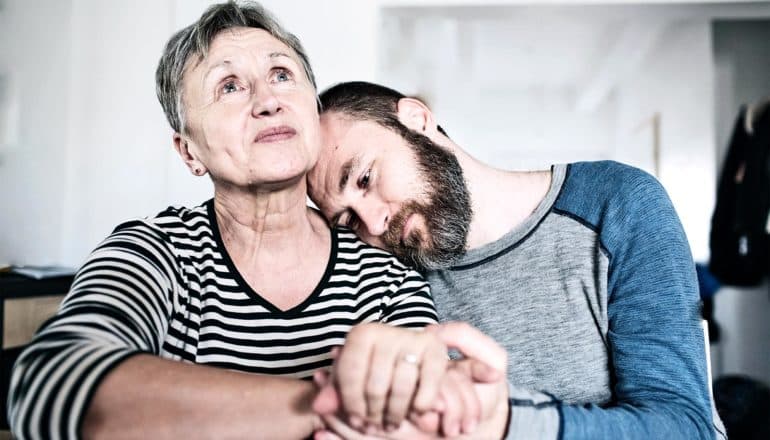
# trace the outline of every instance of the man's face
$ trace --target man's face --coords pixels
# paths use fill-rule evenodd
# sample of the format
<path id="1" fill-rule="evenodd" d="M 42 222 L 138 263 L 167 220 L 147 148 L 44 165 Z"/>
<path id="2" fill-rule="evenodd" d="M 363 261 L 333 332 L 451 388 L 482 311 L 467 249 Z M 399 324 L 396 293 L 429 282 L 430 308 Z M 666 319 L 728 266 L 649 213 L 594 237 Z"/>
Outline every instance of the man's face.
<path id="1" fill-rule="evenodd" d="M 462 171 L 453 154 L 432 142 L 426 137 L 413 132 L 407 132 L 408 139 L 392 130 L 370 121 L 357 121 L 339 113 L 329 112 L 321 116 L 322 149 L 317 165 L 308 175 L 309 195 L 331 223 L 350 227 L 367 243 L 390 251 L 409 264 L 426 269 L 436 269 L 446 267 L 464 252 L 471 215 L 470 199 L 462 175 Z"/>

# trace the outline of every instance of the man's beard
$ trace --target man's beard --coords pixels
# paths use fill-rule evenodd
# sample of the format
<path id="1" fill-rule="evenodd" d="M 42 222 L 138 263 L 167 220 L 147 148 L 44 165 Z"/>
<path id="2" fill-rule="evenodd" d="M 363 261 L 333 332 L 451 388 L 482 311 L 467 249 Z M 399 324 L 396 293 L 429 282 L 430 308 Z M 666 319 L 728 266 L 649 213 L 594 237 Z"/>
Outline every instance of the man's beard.
<path id="1" fill-rule="evenodd" d="M 381 238 L 392 253 L 407 263 L 422 269 L 433 270 L 446 268 L 464 254 L 472 213 L 470 197 L 461 167 L 454 154 L 433 142 L 427 137 L 403 127 L 400 134 L 412 148 L 417 159 L 419 176 L 425 188 L 426 203 L 421 203 L 414 200 L 405 203 L 389 223 L 388 229 Z M 413 230 L 402 241 L 402 234 L 406 221 L 413 214 L 418 214 L 424 219 L 427 230 L 418 231 Z"/>

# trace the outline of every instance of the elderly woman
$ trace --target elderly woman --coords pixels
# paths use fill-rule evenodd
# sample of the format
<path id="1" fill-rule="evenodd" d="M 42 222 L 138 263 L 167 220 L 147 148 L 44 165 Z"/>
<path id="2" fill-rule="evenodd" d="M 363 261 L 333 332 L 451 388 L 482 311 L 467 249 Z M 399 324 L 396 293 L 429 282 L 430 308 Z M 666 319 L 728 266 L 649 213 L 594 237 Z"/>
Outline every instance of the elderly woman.
<path id="1" fill-rule="evenodd" d="M 157 70 L 157 94 L 174 132 L 173 145 L 194 176 L 210 175 L 214 188 L 214 198 L 194 208 L 171 207 L 152 218 L 124 222 L 94 250 L 79 272 L 56 317 L 40 330 L 13 371 L 9 415 L 14 435 L 22 439 L 91 436 L 199 438 L 303 438 L 322 425 L 309 408 L 317 388 L 305 378 L 332 363 L 330 348 L 343 343 L 348 332 L 358 323 L 377 321 L 418 328 L 437 320 L 427 286 L 421 276 L 381 250 L 367 246 L 347 230 L 330 229 L 318 212 L 306 206 L 306 174 L 316 162 L 319 149 L 319 118 L 313 74 L 302 46 L 258 5 L 227 3 L 210 7 L 197 22 L 175 34 L 168 42 Z"/>

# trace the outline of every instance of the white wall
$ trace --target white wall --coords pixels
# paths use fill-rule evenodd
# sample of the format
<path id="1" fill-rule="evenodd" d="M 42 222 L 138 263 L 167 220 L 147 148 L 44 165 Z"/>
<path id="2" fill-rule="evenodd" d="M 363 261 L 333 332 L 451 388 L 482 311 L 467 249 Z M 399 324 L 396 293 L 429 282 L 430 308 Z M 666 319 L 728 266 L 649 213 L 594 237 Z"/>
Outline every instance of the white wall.
<path id="1" fill-rule="evenodd" d="M 2 206 L 0 213 L 0 263 L 21 261 L 47 263 L 59 260 L 58 250 L 61 234 L 67 173 L 65 164 L 68 134 L 70 130 L 68 118 L 71 47 L 68 40 L 71 30 L 71 1 L 24 2 L 12 1 L 4 3 L 0 15 L 0 73 L 10 80 L 12 90 L 7 91 L 18 98 L 13 109 L 5 108 L 16 113 L 19 124 L 14 129 L 17 133 L 14 144 L 0 147 L 0 183 Z"/>
<path id="2" fill-rule="evenodd" d="M 714 203 L 715 173 L 714 160 L 716 149 L 713 126 L 713 59 L 711 47 L 711 32 L 709 20 L 673 21 L 664 29 L 657 42 L 638 69 L 621 82 L 616 94 L 617 104 L 614 149 L 614 159 L 633 164 L 653 173 L 653 130 L 652 119 L 655 114 L 659 115 L 660 172 L 658 177 L 668 192 L 682 221 L 696 261 L 707 261 L 711 211 Z"/>
<path id="3" fill-rule="evenodd" d="M 165 162 L 170 145 L 170 132 L 154 93 L 154 68 L 164 41 L 169 36 L 171 8 L 168 3 L 145 0 L 133 2 L 105 2 L 97 0 L 74 0 L 72 10 L 72 31 L 67 38 L 70 48 L 70 69 L 68 119 L 69 134 L 66 145 L 67 184 L 60 187 L 64 195 L 63 226 L 58 251 L 58 258 L 68 264 L 78 266 L 90 250 L 120 222 L 133 217 L 149 215 L 163 208 L 166 200 L 167 175 Z"/>
<path id="4" fill-rule="evenodd" d="M 496 8 L 492 11 L 461 13 L 452 8 L 433 9 L 388 8 L 383 12 L 381 45 L 382 55 L 378 80 L 406 94 L 416 94 L 428 102 L 442 126 L 457 143 L 481 160 L 504 169 L 542 169 L 556 163 L 608 158 L 612 151 L 612 131 L 614 115 L 610 107 L 588 113 L 578 112 L 574 106 L 579 90 L 570 76 L 586 64 L 586 51 L 568 47 L 571 35 L 580 39 L 581 48 L 589 39 L 582 34 L 590 24 L 570 17 L 570 11 L 538 10 L 534 8 Z"/>
<path id="5" fill-rule="evenodd" d="M 613 150 L 614 100 L 610 100 L 610 104 L 591 113 L 576 112 L 574 105 L 576 92 L 573 88 L 548 88 L 484 90 L 460 102 L 438 102 L 437 113 L 446 122 L 451 135 L 472 154 L 481 160 L 500 168 L 521 170 L 544 169 L 555 163 L 566 163 L 579 161 L 611 159 Z"/>

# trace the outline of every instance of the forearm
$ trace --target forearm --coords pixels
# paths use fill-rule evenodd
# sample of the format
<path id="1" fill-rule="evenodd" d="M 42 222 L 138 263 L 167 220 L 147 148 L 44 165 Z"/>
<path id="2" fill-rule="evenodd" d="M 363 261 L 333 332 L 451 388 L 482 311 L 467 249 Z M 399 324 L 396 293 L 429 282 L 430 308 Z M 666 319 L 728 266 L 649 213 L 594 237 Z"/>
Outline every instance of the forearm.
<path id="1" fill-rule="evenodd" d="M 714 427 L 703 422 L 699 409 L 683 398 L 678 398 L 671 394 L 668 398 L 654 398 L 640 399 L 633 404 L 624 403 L 601 407 L 593 404 L 583 405 L 566 405 L 546 394 L 528 391 L 509 385 L 511 415 L 509 420 L 506 438 L 579 439 L 602 439 L 693 438 L 714 438 Z"/>
<path id="2" fill-rule="evenodd" d="M 713 439 L 715 435 L 715 427 L 710 423 L 705 423 L 697 413 L 684 402 L 667 402 L 662 400 L 658 402 L 650 402 L 644 406 L 625 404 L 604 408 L 593 405 L 583 406 L 562 406 L 562 439 L 613 439 L 620 438 L 629 439 L 670 438 Z"/>
<path id="3" fill-rule="evenodd" d="M 312 382 L 250 374 L 165 360 L 151 355 L 138 355 L 126 360 L 109 373 L 98 387 L 87 410 L 81 432 L 85 438 L 232 438 L 255 437 L 277 439 L 300 439 L 308 436 L 322 424 L 309 407 L 316 389 Z"/>

